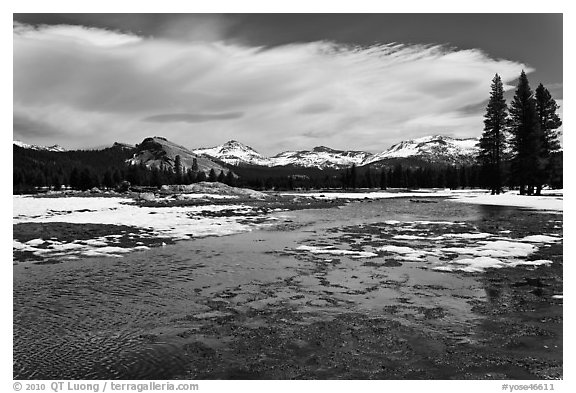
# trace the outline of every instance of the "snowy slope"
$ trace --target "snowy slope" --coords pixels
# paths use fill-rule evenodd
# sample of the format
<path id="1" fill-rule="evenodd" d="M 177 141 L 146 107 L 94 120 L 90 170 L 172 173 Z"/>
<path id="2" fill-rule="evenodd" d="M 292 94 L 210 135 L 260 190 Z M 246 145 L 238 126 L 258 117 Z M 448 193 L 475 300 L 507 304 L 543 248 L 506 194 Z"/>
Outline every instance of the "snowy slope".
<path id="1" fill-rule="evenodd" d="M 45 151 L 62 152 L 67 150 L 58 145 L 48 146 L 42 146 L 29 144 L 19 141 L 13 141 L 13 145 L 19 146 L 19 147 L 27 149 L 31 149 L 36 150 Z"/>
<path id="2" fill-rule="evenodd" d="M 280 166 L 291 165 L 305 167 L 316 167 L 321 169 L 330 168 L 338 168 L 351 166 L 353 164 L 360 165 L 368 158 L 372 156 L 370 153 L 359 151 L 346 151 L 336 150 L 323 146 L 319 146 L 310 151 L 306 150 L 300 151 L 291 151 L 283 152 L 270 158 L 274 166 Z"/>
<path id="3" fill-rule="evenodd" d="M 300 151 L 288 151 L 280 153 L 272 157 L 265 157 L 250 147 L 236 141 L 229 141 L 222 145 L 210 148 L 202 148 L 193 150 L 194 153 L 217 159 L 232 165 L 255 165 L 271 167 L 291 165 L 305 167 L 316 167 L 321 169 L 328 168 L 336 168 L 349 166 L 354 163 L 358 165 L 364 160 L 371 155 L 370 153 L 353 151 L 341 151 L 322 146 L 316 147 L 310 151 L 306 150 Z"/>
<path id="4" fill-rule="evenodd" d="M 475 138 L 461 139 L 438 135 L 434 135 L 401 142 L 392 146 L 388 150 L 374 155 L 362 163 L 367 164 L 393 158 L 407 158 L 414 157 L 421 158 L 430 162 L 439 162 L 456 164 L 471 162 L 477 154 L 478 150 L 476 146 L 479 140 Z"/>
<path id="5" fill-rule="evenodd" d="M 472 162 L 477 153 L 477 139 L 460 139 L 437 135 L 399 142 L 383 152 L 375 154 L 361 151 L 351 151 L 335 150 L 321 145 L 310 150 L 292 151 L 286 151 L 271 157 L 265 157 L 250 147 L 236 141 L 229 141 L 222 145 L 210 148 L 203 148 L 192 150 L 196 154 L 219 160 L 232 165 L 252 165 L 272 167 L 277 166 L 293 166 L 324 169 L 349 167 L 353 164 L 360 166 L 394 158 L 418 158 L 435 163 L 463 164 Z"/>
<path id="6" fill-rule="evenodd" d="M 218 159 L 219 160 L 232 165 L 241 165 L 245 164 L 252 165 L 270 166 L 271 160 L 264 157 L 249 146 L 243 144 L 234 140 L 231 140 L 222 145 L 209 148 L 200 148 L 191 151 L 196 154 Z"/>

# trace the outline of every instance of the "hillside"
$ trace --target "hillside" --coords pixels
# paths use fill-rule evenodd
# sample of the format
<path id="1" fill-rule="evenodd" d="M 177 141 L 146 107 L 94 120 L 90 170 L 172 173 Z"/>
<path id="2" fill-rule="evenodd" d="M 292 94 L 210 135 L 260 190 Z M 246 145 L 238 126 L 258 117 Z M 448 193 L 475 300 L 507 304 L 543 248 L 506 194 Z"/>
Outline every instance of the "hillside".
<path id="1" fill-rule="evenodd" d="M 461 139 L 438 135 L 434 135 L 400 142 L 392 146 L 384 152 L 375 154 L 363 162 L 363 165 L 394 159 L 415 159 L 419 161 L 434 164 L 462 165 L 473 164 L 479 150 L 476 146 L 479 140 L 475 138 Z"/>
<path id="2" fill-rule="evenodd" d="M 134 154 L 132 158 L 127 161 L 132 165 L 143 165 L 147 168 L 168 169 L 174 170 L 175 158 L 179 155 L 181 159 L 181 163 L 184 171 L 193 167 L 194 159 L 196 159 L 198 170 L 207 173 L 213 168 L 218 174 L 221 171 L 227 172 L 230 170 L 224 166 L 209 159 L 204 156 L 199 156 L 185 147 L 174 143 L 162 137 L 147 137 L 140 144 L 136 146 Z"/>

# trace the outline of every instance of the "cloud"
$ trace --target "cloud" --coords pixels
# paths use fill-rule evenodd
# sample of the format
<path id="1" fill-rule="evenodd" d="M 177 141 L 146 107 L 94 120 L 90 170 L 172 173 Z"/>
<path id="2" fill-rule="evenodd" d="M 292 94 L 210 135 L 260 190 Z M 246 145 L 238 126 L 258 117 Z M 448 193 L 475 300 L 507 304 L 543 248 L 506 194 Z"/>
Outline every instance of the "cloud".
<path id="1" fill-rule="evenodd" d="M 312 103 L 304 106 L 297 111 L 297 113 L 306 114 L 319 114 L 328 112 L 334 108 L 329 104 L 323 103 Z"/>
<path id="2" fill-rule="evenodd" d="M 84 147 L 118 140 L 135 143 L 150 135 L 162 135 L 188 147 L 215 145 L 232 138 L 249 144 L 264 154 L 273 154 L 280 150 L 310 148 L 313 142 L 342 149 L 379 151 L 402 139 L 434 134 L 448 134 L 465 137 L 481 135 L 483 104 L 489 95 L 491 79 L 498 72 L 505 83 L 512 83 L 523 69 L 530 73 L 530 66 L 518 62 L 492 58 L 480 50 L 457 50 L 438 45 L 385 44 L 363 47 L 321 41 L 271 47 L 256 47 L 227 42 L 171 39 L 185 29 L 185 23 L 164 26 L 164 38 L 141 37 L 109 30 L 64 25 L 33 27 L 17 24 L 14 28 L 14 111 L 26 114 L 29 120 L 44 125 L 55 142 L 67 147 Z M 192 36 L 216 37 L 225 24 L 219 22 L 213 34 L 209 23 L 199 30 L 192 29 Z M 37 132 L 25 142 L 36 143 Z M 62 139 L 48 130 L 59 130 Z"/>
<path id="3" fill-rule="evenodd" d="M 194 123 L 211 121 L 222 120 L 226 120 L 237 119 L 243 116 L 243 113 L 237 112 L 229 112 L 231 113 L 211 114 L 164 114 L 151 116 L 143 119 L 143 121 L 152 122 L 164 123 L 175 122 L 179 122 Z"/>
<path id="4" fill-rule="evenodd" d="M 113 47 L 138 42 L 142 39 L 135 35 L 110 31 L 108 30 L 81 26 L 61 25 L 43 25 L 36 27 L 15 22 L 13 28 L 14 34 L 22 38 L 26 38 L 34 40 L 43 40 L 49 42 L 56 42 L 60 41 L 71 42 L 75 42 L 81 45 L 86 44 L 104 47 Z"/>
<path id="5" fill-rule="evenodd" d="M 44 122 L 35 120 L 30 118 L 24 114 L 20 113 L 13 113 L 13 131 L 15 135 L 39 138 L 49 138 L 62 136 L 62 132 L 58 129 Z"/>

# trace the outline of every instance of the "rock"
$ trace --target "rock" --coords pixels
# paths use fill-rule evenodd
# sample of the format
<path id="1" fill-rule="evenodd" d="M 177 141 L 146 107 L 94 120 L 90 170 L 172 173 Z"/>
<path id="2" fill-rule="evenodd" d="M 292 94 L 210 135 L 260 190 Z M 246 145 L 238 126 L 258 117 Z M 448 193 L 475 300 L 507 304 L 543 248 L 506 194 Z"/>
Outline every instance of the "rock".
<path id="1" fill-rule="evenodd" d="M 100 193 L 102 192 L 99 188 L 95 187 L 94 186 L 91 190 L 90 188 L 90 193 Z"/>
<path id="2" fill-rule="evenodd" d="M 257 199 L 263 199 L 268 197 L 267 194 L 254 190 L 228 186 L 225 184 L 217 182 L 201 182 L 188 185 L 163 185 L 160 190 L 165 193 L 167 192 L 172 193 L 186 193 L 209 194 L 223 195 L 238 196 L 242 196 Z"/>
<path id="3" fill-rule="evenodd" d="M 138 199 L 141 200 L 148 201 L 152 201 L 156 199 L 155 195 L 154 194 L 149 192 L 144 192 L 146 193 L 139 193 L 138 195 Z"/>
<path id="4" fill-rule="evenodd" d="M 131 186 L 131 183 L 128 181 L 123 181 L 118 185 L 117 190 L 119 192 L 125 192 L 129 190 Z"/>

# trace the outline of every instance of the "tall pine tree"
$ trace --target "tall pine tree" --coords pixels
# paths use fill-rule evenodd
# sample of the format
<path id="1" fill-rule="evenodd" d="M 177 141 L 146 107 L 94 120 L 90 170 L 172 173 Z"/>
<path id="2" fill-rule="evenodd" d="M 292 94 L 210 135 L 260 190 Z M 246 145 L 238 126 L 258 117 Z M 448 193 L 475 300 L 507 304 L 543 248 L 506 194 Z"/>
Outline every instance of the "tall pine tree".
<path id="1" fill-rule="evenodd" d="M 183 168 L 180 155 L 176 155 L 175 158 L 174 166 L 175 174 L 175 183 L 178 184 L 182 184 L 183 182 Z"/>
<path id="2" fill-rule="evenodd" d="M 500 194 L 502 190 L 502 162 L 505 145 L 505 131 L 507 120 L 507 106 L 504 98 L 503 85 L 500 77 L 497 73 L 492 80 L 490 97 L 484 117 L 484 132 L 479 141 L 479 153 L 478 158 L 487 176 L 487 183 L 491 190 L 491 194 Z"/>
<path id="3" fill-rule="evenodd" d="M 350 170 L 350 176 L 349 178 L 350 186 L 352 189 L 356 189 L 357 187 L 357 174 L 356 165 L 354 164 L 352 164 L 352 166 Z"/>
<path id="4" fill-rule="evenodd" d="M 513 177 L 516 185 L 520 186 L 520 194 L 526 194 L 530 195 L 534 193 L 534 188 L 542 182 L 543 178 L 543 169 L 542 162 L 540 158 L 540 148 L 542 137 L 539 123 L 534 95 L 530 87 L 526 74 L 522 70 L 518 83 L 516 91 L 509 109 L 510 119 L 511 144 L 513 153 L 512 160 L 512 165 Z"/>
<path id="5" fill-rule="evenodd" d="M 215 171 L 214 168 L 211 168 L 208 177 L 208 181 L 211 182 L 216 182 L 217 180 L 217 176 Z"/>
<path id="6" fill-rule="evenodd" d="M 560 150 L 559 134 L 558 129 L 563 123 L 556 112 L 559 108 L 549 91 L 540 83 L 535 92 L 536 105 L 541 133 L 540 160 L 542 160 L 544 168 L 544 176 L 543 181 L 549 185 L 559 169 L 553 156 Z M 541 189 L 541 184 L 539 184 L 536 193 L 539 194 Z"/>

